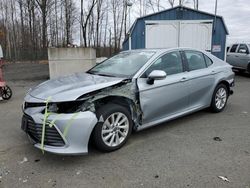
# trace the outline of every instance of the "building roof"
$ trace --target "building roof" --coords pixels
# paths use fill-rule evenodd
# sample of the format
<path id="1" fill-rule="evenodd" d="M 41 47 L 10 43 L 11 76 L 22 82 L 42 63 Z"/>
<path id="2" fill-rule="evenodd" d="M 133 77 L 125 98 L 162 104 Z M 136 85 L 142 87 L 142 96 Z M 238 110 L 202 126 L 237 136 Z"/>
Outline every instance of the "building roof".
<path id="1" fill-rule="evenodd" d="M 215 17 L 215 14 L 210 13 L 198 10 L 183 6 L 178 6 L 171 8 L 167 9 L 154 13 L 150 14 L 137 18 L 129 30 L 128 34 L 129 33 L 133 32 L 133 30 L 137 22 L 138 21 L 142 19 L 162 13 L 176 9 L 179 9 L 180 8 L 195 12 L 197 12 L 201 14 L 204 14 Z M 223 25 L 226 32 L 226 34 L 230 34 L 229 33 L 224 20 L 222 16 L 216 15 L 216 18 L 218 18 L 222 20 Z"/>

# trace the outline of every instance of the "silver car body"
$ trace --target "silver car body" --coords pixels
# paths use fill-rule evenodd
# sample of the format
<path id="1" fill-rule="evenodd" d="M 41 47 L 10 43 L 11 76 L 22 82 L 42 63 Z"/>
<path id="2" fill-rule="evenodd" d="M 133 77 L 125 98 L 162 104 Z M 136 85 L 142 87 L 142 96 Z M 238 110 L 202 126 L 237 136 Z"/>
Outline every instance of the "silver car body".
<path id="1" fill-rule="evenodd" d="M 203 69 L 191 71 L 187 71 L 177 74 L 167 76 L 164 80 L 156 80 L 153 85 L 147 84 L 147 79 L 140 76 L 160 57 L 164 54 L 174 51 L 193 50 L 186 48 L 180 48 L 176 49 L 150 49 L 156 53 L 147 61 L 133 77 L 129 79 L 125 78 L 109 77 L 94 75 L 86 73 L 77 73 L 73 75 L 52 80 L 47 81 L 30 90 L 27 94 L 24 100 L 23 110 L 25 115 L 29 117 L 28 121 L 32 121 L 34 126 L 41 125 L 44 119 L 44 112 L 45 106 L 35 104 L 44 104 L 47 98 L 51 96 L 51 102 L 59 103 L 59 102 L 84 100 L 84 102 L 93 103 L 97 100 L 102 100 L 103 98 L 114 99 L 126 99 L 129 103 L 135 130 L 138 131 L 187 114 L 209 107 L 211 103 L 212 96 L 216 86 L 222 82 L 226 83 L 230 88 L 234 83 L 234 74 L 232 71 L 231 66 L 211 54 L 204 51 L 202 53 L 208 56 L 214 63 L 210 66 Z M 54 127 L 63 140 L 64 144 L 57 146 L 45 145 L 44 150 L 50 152 L 60 154 L 86 154 L 88 151 L 88 143 L 93 129 L 98 121 L 95 112 L 95 108 L 92 106 L 84 111 L 80 112 L 69 129 L 68 134 L 64 136 L 63 133 L 67 124 L 72 119 L 73 113 L 61 114 L 59 118 L 57 114 L 50 115 L 48 121 L 53 121 L 57 116 L 57 120 Z M 41 148 L 40 142 L 36 141 L 28 134 L 35 146 Z"/>
<path id="2" fill-rule="evenodd" d="M 249 44 L 243 43 L 239 43 L 241 44 L 234 44 L 230 46 L 228 50 L 227 55 L 226 61 L 235 68 L 240 70 L 244 70 L 250 72 L 250 48 Z"/>

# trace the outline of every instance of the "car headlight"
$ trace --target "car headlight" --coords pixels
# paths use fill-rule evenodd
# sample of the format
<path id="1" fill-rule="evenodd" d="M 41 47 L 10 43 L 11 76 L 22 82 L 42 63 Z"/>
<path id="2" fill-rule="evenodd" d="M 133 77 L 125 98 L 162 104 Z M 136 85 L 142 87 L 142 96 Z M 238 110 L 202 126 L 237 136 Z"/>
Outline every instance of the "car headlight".
<path id="1" fill-rule="evenodd" d="M 53 113 L 73 113 L 77 112 L 84 111 L 86 110 L 86 106 L 85 101 L 72 101 L 68 102 L 53 103 L 49 103 L 47 107 L 47 111 Z"/>
<path id="2" fill-rule="evenodd" d="M 47 111 L 50 112 L 57 113 L 59 108 L 58 107 L 56 103 L 51 103 L 53 104 L 48 104 Z"/>

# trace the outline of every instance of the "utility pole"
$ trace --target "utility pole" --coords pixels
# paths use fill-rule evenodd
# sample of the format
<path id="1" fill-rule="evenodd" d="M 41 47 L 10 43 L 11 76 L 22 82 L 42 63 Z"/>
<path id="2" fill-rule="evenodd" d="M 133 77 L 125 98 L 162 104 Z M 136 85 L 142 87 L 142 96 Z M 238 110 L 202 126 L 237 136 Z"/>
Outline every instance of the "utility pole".
<path id="1" fill-rule="evenodd" d="M 214 33 L 216 29 L 217 15 L 217 2 L 218 4 L 217 0 L 215 2 L 215 14 L 214 25 L 214 29 L 213 27 L 214 31 Z"/>
<path id="2" fill-rule="evenodd" d="M 126 5 L 129 9 L 129 28 L 131 29 L 131 8 L 133 4 L 131 3 L 133 2 L 128 1 L 127 0 Z M 130 29 L 129 32 L 129 50 L 131 50 L 131 31 Z"/>

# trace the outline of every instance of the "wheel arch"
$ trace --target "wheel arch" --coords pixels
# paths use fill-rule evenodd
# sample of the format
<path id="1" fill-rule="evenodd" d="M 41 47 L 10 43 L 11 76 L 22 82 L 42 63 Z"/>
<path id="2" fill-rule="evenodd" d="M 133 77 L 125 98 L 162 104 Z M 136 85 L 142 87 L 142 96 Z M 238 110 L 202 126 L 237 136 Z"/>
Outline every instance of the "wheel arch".
<path id="1" fill-rule="evenodd" d="M 128 109 L 130 113 L 132 113 L 131 110 L 131 104 L 133 108 L 135 106 L 135 102 L 131 99 L 123 96 L 110 95 L 112 96 L 107 96 L 96 100 L 93 102 L 95 106 L 96 110 L 101 107 L 101 106 L 106 104 L 111 103 L 115 104 L 120 105 L 127 108 Z"/>
<path id="2" fill-rule="evenodd" d="M 132 110 L 135 109 L 136 109 L 136 102 L 131 99 L 123 96 L 111 95 L 109 96 L 108 96 L 98 99 L 94 101 L 93 102 L 95 106 L 95 110 L 97 111 L 100 107 L 109 103 L 120 105 L 128 109 L 128 110 L 131 115 L 132 120 L 133 124 L 132 126 L 134 130 L 135 128 L 136 130 L 136 122 L 135 124 L 137 117 L 137 113 Z M 89 139 L 89 144 L 92 139 L 93 139 L 93 135 L 94 129 L 93 127 L 90 138 Z"/>
<path id="3" fill-rule="evenodd" d="M 227 87 L 228 92 L 230 92 L 230 86 L 229 82 L 225 80 L 221 80 L 216 86 L 215 89 L 218 85 L 223 84 Z"/>

